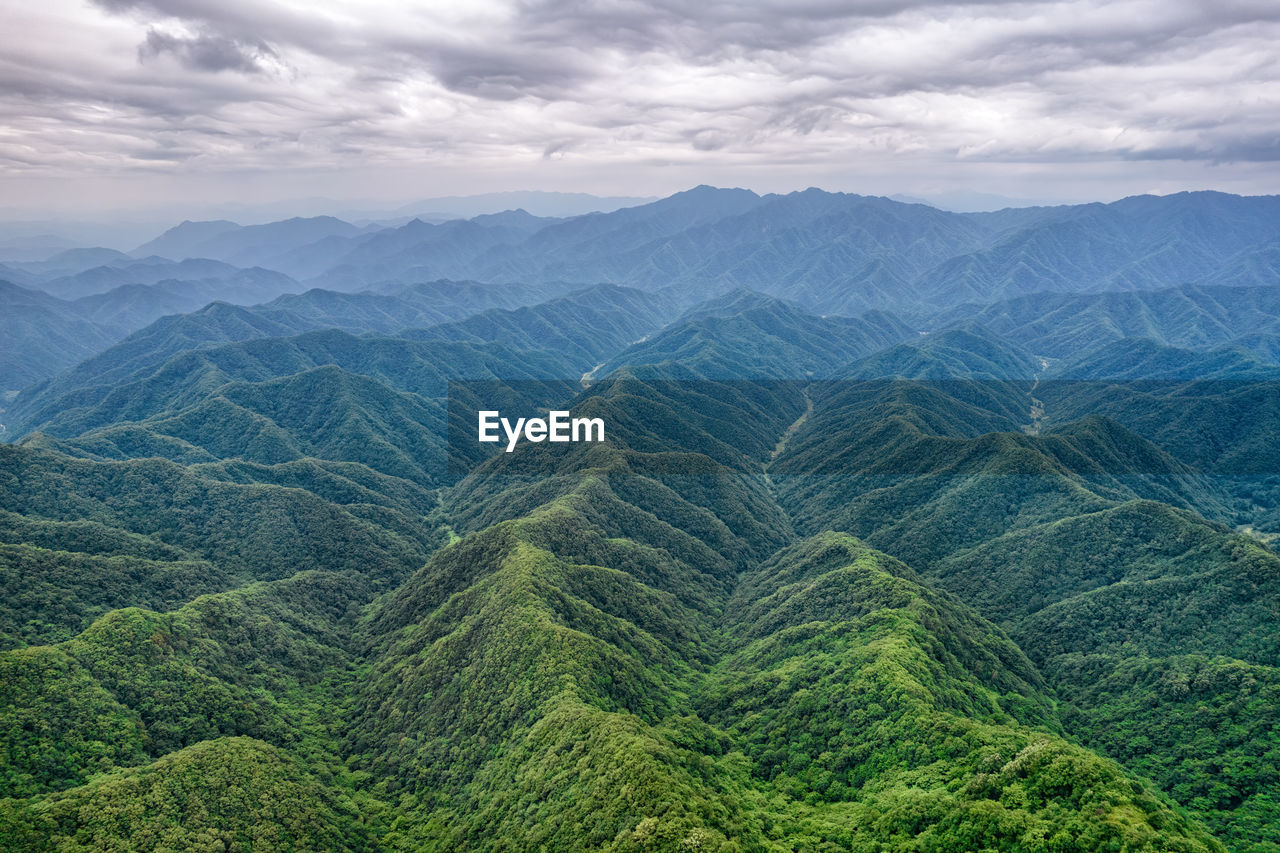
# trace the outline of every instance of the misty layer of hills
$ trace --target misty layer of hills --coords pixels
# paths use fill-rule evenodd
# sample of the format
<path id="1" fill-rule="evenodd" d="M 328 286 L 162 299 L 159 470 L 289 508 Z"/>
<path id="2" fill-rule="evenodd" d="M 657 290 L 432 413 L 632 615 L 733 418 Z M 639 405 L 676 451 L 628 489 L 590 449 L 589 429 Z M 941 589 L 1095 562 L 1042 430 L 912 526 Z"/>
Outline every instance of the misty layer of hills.
<path id="1" fill-rule="evenodd" d="M 1280 851 L 1280 430 L 1280 200 L 1208 193 L 973 214 L 813 190 L 778 197 L 702 187 L 648 205 L 554 220 L 515 211 L 460 220 L 360 227 L 333 218 L 181 224 L 130 253 L 77 249 L 0 269 L 4 440 L 0 458 L 0 850 Z M 522 444 L 512 452 L 473 441 L 480 408 L 523 416 L 563 408 L 607 424 L 603 444 Z"/>
<path id="2" fill-rule="evenodd" d="M 650 204 L 561 219 L 534 216 L 519 210 L 443 222 L 413 220 L 395 227 L 357 226 L 332 217 L 298 218 L 247 227 L 228 221 L 184 222 L 127 254 L 109 249 L 72 249 L 39 261 L 0 263 L 0 305 L 7 348 L 0 369 L 0 390 L 18 390 L 65 369 L 159 318 L 195 310 L 213 301 L 302 313 L 322 327 L 332 318 L 333 293 L 361 293 L 358 304 L 386 317 L 376 331 L 424 326 L 461 316 L 474 308 L 533 304 L 548 291 L 605 283 L 667 293 L 687 304 L 741 287 L 777 296 L 814 313 L 855 316 L 873 309 L 889 310 L 924 329 L 981 313 L 987 326 L 1016 337 L 1045 310 L 1074 316 L 1081 330 L 1061 329 L 1055 346 L 1078 348 L 1092 328 L 1107 328 L 1119 337 L 1147 336 L 1173 345 L 1214 343 L 1276 354 L 1275 332 L 1253 316 L 1234 322 L 1235 305 L 1215 289 L 1268 285 L 1280 269 L 1280 200 L 1199 193 L 1125 199 L 1115 203 L 958 214 L 922 205 L 813 190 L 777 196 L 701 187 Z M 442 280 L 520 286 L 489 303 L 435 298 L 418 286 Z M 1066 294 L 1095 296 L 1128 293 L 1115 299 L 1068 300 Z M 285 293 L 300 297 L 280 305 L 265 305 Z M 1163 324 L 1186 323 L 1162 340 Z M 366 311 L 354 303 L 336 313 Z"/>

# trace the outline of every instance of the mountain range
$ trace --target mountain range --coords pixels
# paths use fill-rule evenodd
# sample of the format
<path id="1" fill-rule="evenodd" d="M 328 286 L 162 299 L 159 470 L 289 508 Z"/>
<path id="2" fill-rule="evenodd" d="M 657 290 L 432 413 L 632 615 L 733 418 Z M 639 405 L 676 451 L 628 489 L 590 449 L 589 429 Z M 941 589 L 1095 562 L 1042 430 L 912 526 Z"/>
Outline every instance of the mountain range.
<path id="1" fill-rule="evenodd" d="M 781 196 L 701 187 L 647 205 L 552 219 L 521 211 L 380 227 L 309 218 L 257 226 L 188 221 L 127 255 L 86 252 L 9 265 L 22 280 L 4 283 L 4 430 L 0 458 L 0 849 L 956 851 L 1280 851 L 1280 454 L 1279 200 L 1204 193 L 969 214 L 815 189 Z M 479 410 L 530 417 L 558 409 L 605 424 L 605 442 L 476 442 Z"/>

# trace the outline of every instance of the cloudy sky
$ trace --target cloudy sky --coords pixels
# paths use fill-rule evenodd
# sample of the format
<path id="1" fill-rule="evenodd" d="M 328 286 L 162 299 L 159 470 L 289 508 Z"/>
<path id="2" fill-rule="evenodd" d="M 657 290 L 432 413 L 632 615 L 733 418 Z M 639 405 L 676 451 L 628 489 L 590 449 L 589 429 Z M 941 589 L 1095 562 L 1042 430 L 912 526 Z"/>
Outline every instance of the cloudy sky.
<path id="1" fill-rule="evenodd" d="M 264 201 L 310 197 L 381 202 L 516 188 L 657 196 L 703 182 L 778 192 L 808 186 L 876 194 L 981 191 L 1028 198 L 1110 199 L 1133 193 L 1215 188 L 1244 193 L 1280 193 L 1280 2 L 1269 0 L 998 0 L 964 3 L 943 0 L 452 0 L 0 0 L 0 209 L 59 212 L 203 201 Z"/>

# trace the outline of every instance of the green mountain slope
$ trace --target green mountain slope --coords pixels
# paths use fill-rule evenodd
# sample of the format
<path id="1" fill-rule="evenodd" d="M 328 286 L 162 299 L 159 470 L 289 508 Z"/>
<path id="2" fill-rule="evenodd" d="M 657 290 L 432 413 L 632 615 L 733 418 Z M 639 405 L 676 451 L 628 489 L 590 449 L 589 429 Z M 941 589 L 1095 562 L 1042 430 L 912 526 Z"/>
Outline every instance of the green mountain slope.
<path id="1" fill-rule="evenodd" d="M 0 391 L 16 391 L 44 379 L 109 345 L 114 340 L 111 332 L 84 317 L 69 304 L 42 292 L 0 280 L 0 335 L 6 343 L 0 353 Z"/>
<path id="2" fill-rule="evenodd" d="M 1109 763 L 1044 731 L 1057 724 L 1036 672 L 1017 648 L 960 604 L 927 588 L 909 568 L 847 536 L 827 533 L 792 547 L 744 578 L 724 611 L 738 648 L 716 669 L 707 692 L 713 719 L 743 741 L 755 774 L 796 798 L 819 803 L 805 824 L 810 843 L 856 849 L 1094 849 L 1119 848 L 1192 849 L 1214 843 L 1184 820 L 1173 817 Z"/>
<path id="3" fill-rule="evenodd" d="M 1070 704 L 1063 719 L 1084 740 L 1155 780 L 1225 838 L 1244 849 L 1270 849 L 1277 844 L 1274 759 L 1280 749 L 1280 725 L 1273 714 L 1278 654 L 1274 601 L 1280 590 L 1280 558 L 1251 540 L 1159 503 L 1133 502 L 1002 536 L 939 561 L 930 576 L 1008 629 Z"/>
<path id="4" fill-rule="evenodd" d="M 234 573 L 250 566 L 273 581 L 200 598 L 167 613 L 131 608 L 106 613 L 73 639 L 6 652 L 1 731 L 11 757 L 3 816 L 9 836 L 31 845 L 115 844 L 128 826 L 144 848 L 226 838 L 233 847 L 251 842 L 256 822 L 267 821 L 257 844 L 334 849 L 501 849 L 534 846 L 571 850 L 760 849 L 1054 849 L 1217 850 L 1216 841 L 1111 762 L 1065 741 L 1054 703 L 1033 664 L 998 628 L 897 561 L 841 534 L 797 541 L 762 472 L 780 436 L 807 408 L 796 383 L 679 383 L 641 368 L 594 385 L 570 405 L 615 424 L 607 445 L 531 445 L 487 459 L 451 491 L 437 514 L 461 534 L 391 592 L 367 545 L 337 528 L 339 513 L 320 531 L 268 527 L 253 535 L 254 514 L 238 510 L 232 540 L 214 535 L 242 491 L 339 511 L 313 491 L 205 480 L 314 469 L 314 476 L 371 470 L 351 461 L 262 464 L 231 460 L 186 468 L 162 462 L 105 463 L 19 448 L 10 462 L 71 479 L 64 498 L 18 489 L 5 508 L 17 515 L 73 525 L 63 503 L 119 533 L 101 551 L 176 548 Z M 124 493 L 154 496 L 130 509 L 91 501 L 113 479 Z M 128 476 L 183 479 L 161 489 L 119 482 Z M 256 541 L 271 550 L 278 573 L 264 573 L 263 554 L 243 550 Z M 351 519 L 393 518 L 391 505 L 378 514 L 349 505 Z M 32 719 L 51 720 L 42 741 L 30 739 Z M 209 762 L 244 774 L 229 786 Z M 410 561 L 433 545 L 425 535 Z"/>
<path id="5" fill-rule="evenodd" d="M 280 485 L 230 483 L 165 461 L 93 462 L 33 448 L 0 446 L 4 555 L 0 565 L 7 595 L 4 607 L 5 646 L 61 639 L 83 628 L 89 619 L 107 609 L 129 605 L 172 605 L 198 594 L 228 589 L 258 579 L 286 577 L 306 569 L 359 572 L 378 584 L 391 584 L 417 565 L 438 539 L 421 517 L 435 506 L 434 496 L 409 488 L 377 504 L 373 490 L 345 506 L 298 487 L 302 480 Z"/>
<path id="6" fill-rule="evenodd" d="M 14 429 L 37 429 L 58 437 L 70 437 L 103 426 L 141 420 L 198 403 L 230 381 L 263 382 L 331 365 L 382 381 L 391 388 L 433 398 L 445 398 L 450 381 L 495 379 L 536 382 L 574 377 L 574 368 L 556 355 L 545 352 L 519 352 L 498 344 L 481 345 L 456 342 L 417 342 L 391 338 L 357 337 L 335 329 L 291 337 L 254 339 L 239 343 L 184 351 L 128 382 L 67 390 L 62 397 L 42 399 Z"/>
<path id="7" fill-rule="evenodd" d="M 190 313 L 164 317 L 124 337 L 140 324 L 106 323 L 101 314 L 122 311 L 133 314 L 128 304 L 141 299 L 144 311 L 157 311 L 157 301 L 170 298 L 154 287 L 138 294 L 115 293 L 110 304 L 64 303 L 42 294 L 11 287 L 12 292 L 0 290 L 0 298 L 12 302 L 19 322 L 26 322 L 26 337 L 38 361 L 51 367 L 35 374 L 20 366 L 30 361 L 17 360 L 13 367 L 22 374 L 24 391 L 7 410 L 8 436 L 19 436 L 27 429 L 18 425 L 40 423 L 65 408 L 85 405 L 86 399 L 98 400 L 113 386 L 147 377 L 176 355 L 192 349 L 302 333 L 322 329 L 341 329 L 352 334 L 400 332 L 408 327 L 451 322 L 488 309 L 512 309 L 573 288 L 562 285 L 484 285 L 471 282 L 434 281 L 394 287 L 392 293 L 341 293 L 316 289 L 279 298 L 267 304 L 243 307 L 218 300 Z M 211 299 L 234 300 L 247 286 L 237 282 L 268 274 L 260 270 L 244 270 L 231 279 L 206 286 L 200 282 L 176 282 L 186 311 Z M 634 310 L 634 305 L 609 305 L 607 298 L 596 321 Z M 29 387 L 25 386 L 73 363 L 71 369 Z M 472 335 L 459 335 L 448 340 L 475 340 Z M 593 298 L 589 291 L 581 297 L 588 306 Z M 38 333 L 28 322 L 38 315 Z M 649 306 L 661 303 L 650 297 Z"/>
<path id="8" fill-rule="evenodd" d="M 378 777 L 399 779 L 414 810 L 388 837 L 395 848 L 495 849 L 502 837 L 567 849 L 662 849 L 688 842 L 767 849 L 799 836 L 844 847 L 889 846 L 906 827 L 891 816 L 910 809 L 914 828 L 941 849 L 982 837 L 997 847 L 1025 838 L 1078 838 L 1084 850 L 1106 839 L 1166 849 L 1214 849 L 1206 835 L 1131 787 L 1117 768 L 1053 736 L 1057 723 L 1034 669 L 1010 641 L 959 603 L 926 589 L 909 569 L 846 538 L 822 539 L 785 552 L 735 582 L 735 566 L 749 566 L 789 536 L 782 518 L 755 497 L 760 487 L 745 467 L 717 473 L 716 500 L 742 495 L 739 512 L 721 504 L 710 518 L 698 509 L 710 471 L 694 476 L 694 462 L 654 470 L 645 456 L 604 449 L 564 456 L 554 475 L 519 478 L 514 467 L 543 471 L 542 449 L 488 461 L 452 495 L 475 531 L 439 554 L 389 599 L 369 626 L 376 660 L 356 730 L 355 750 Z M 872 727 L 863 744 L 833 756 L 816 733 L 806 762 L 803 742 L 767 725 L 761 700 L 779 720 L 816 722 L 824 702 L 842 703 L 851 732 Z M 913 706 L 921 763 L 902 771 L 867 754 L 902 723 L 903 665 L 938 692 Z M 866 675 L 851 688 L 837 668 L 829 681 L 799 677 L 806 688 L 791 709 L 776 671 L 747 674 L 763 659 L 811 660 L 820 648 Z M 841 641 L 817 639 L 811 622 L 838 611 Z M 711 538 L 698 527 L 717 517 L 737 517 L 738 527 Z M 944 744 L 958 735 L 974 746 L 968 765 Z M 718 663 L 718 622 L 730 649 L 766 637 Z M 1017 790 L 994 813 L 986 785 Z M 940 772 L 954 772 L 973 792 L 954 797 Z M 1051 774 L 1092 781 L 1065 795 Z M 777 775 L 777 746 L 786 743 L 792 775 Z M 983 760 L 1005 770 L 1001 781 L 981 781 Z M 1028 796 L 1022 779 L 1044 773 L 1043 787 Z M 915 790 L 934 792 L 922 814 Z M 849 636 L 860 618 L 867 637 Z M 801 663 L 779 664 L 792 677 Z"/>
<path id="9" fill-rule="evenodd" d="M 1066 381 L 1045 383 L 1040 390 L 1048 415 L 1069 419 L 1085 411 L 1100 413 L 1146 435 L 1173 455 L 1206 471 L 1222 474 L 1265 475 L 1280 473 L 1280 456 L 1272 439 L 1280 425 L 1277 404 L 1280 382 L 1264 374 L 1262 379 L 1232 378 L 1185 381 L 1175 380 L 1080 382 Z"/>
<path id="10" fill-rule="evenodd" d="M 1144 291 L 1097 294 L 1038 293 L 985 305 L 977 303 L 942 312 L 936 321 L 945 325 L 961 319 L 972 319 L 1038 354 L 1058 358 L 1078 355 L 1101 344 L 1129 337 L 1146 338 L 1168 346 L 1199 349 L 1236 345 L 1247 346 L 1273 362 L 1270 344 L 1280 330 L 1280 293 L 1272 276 L 1250 286 L 1233 287 L 1192 285 Z"/>
<path id="11" fill-rule="evenodd" d="M 212 391 L 208 397 L 171 413 L 166 412 L 124 425 L 100 428 L 60 443 L 58 447 L 108 459 L 161 456 L 188 463 L 205 462 L 231 458 L 270 465 L 308 458 L 361 464 L 377 472 L 432 487 L 443 479 L 446 465 L 443 441 L 445 418 L 443 406 L 430 399 L 391 390 L 382 382 L 329 366 L 259 383 L 231 382 Z"/>
<path id="12" fill-rule="evenodd" d="M 1052 434 L 1028 435 L 1012 432 L 1010 420 L 947 392 L 952 386 L 932 384 L 926 387 L 875 381 L 814 386 L 815 411 L 770 468 L 782 501 L 804 532 L 831 528 L 848 531 L 922 568 L 951 552 L 1020 527 L 1104 508 L 1118 501 L 1146 497 L 1220 516 L 1227 516 L 1226 497 L 1213 483 L 1132 432 L 1104 418 L 1091 417 L 1056 428 Z M 979 383 L 982 392 L 1005 387 Z"/>
<path id="13" fill-rule="evenodd" d="M 492 309 L 462 320 L 406 331 L 402 336 L 415 340 L 500 342 L 513 349 L 554 351 L 575 366 L 587 370 L 631 344 L 661 328 L 676 312 L 673 297 L 608 285 L 602 285 L 533 306 L 512 310 Z"/>
<path id="14" fill-rule="evenodd" d="M 265 315 L 220 309 L 55 380 L 22 402 L 33 432 L 22 445 L 0 447 L 0 849 L 715 850 L 1274 850 L 1279 557 L 1219 522 L 1239 522 L 1242 496 L 1213 478 L 1246 382 L 1180 382 L 1177 370 L 1233 370 L 1248 362 L 1122 342 L 1075 362 L 1104 375 L 1163 364 L 1175 378 L 1143 396 L 1128 379 L 1089 383 L 1042 379 L 1041 349 L 986 325 L 966 321 L 922 336 L 889 314 L 821 318 L 773 297 L 732 290 L 653 332 L 675 305 L 605 285 L 538 308 L 490 311 L 404 338 L 259 326 Z M 709 193 L 627 218 L 537 225 L 560 241 L 599 239 L 619 271 L 653 256 L 675 269 L 694 256 L 678 232 L 703 229 L 711 253 L 731 247 L 725 216 L 745 225 L 779 199 Z M 527 416 L 555 406 L 606 422 L 603 444 L 523 444 L 510 454 L 474 442 L 475 410 L 492 406 Z M 801 193 L 784 201 L 798 220 L 838 228 L 890 205 Z M 417 228 L 358 245 L 392 266 L 424 261 Z M 830 257 L 905 239 L 873 216 Z M 1028 223 L 996 216 L 963 238 L 993 245 Z M 1267 383 L 1253 383 L 1249 405 L 1267 409 Z M 1176 398 L 1192 402 L 1193 420 L 1169 417 Z M 223 321 L 245 331 L 243 341 L 219 341 Z M 313 293 L 317 312 L 350 303 Z M 494 264 L 520 256 L 489 245 Z"/>
<path id="15" fill-rule="evenodd" d="M 884 313 L 873 313 L 863 318 L 817 317 L 774 298 L 748 292 L 734 292 L 694 311 L 652 337 L 622 351 L 594 372 L 602 377 L 626 365 L 673 365 L 684 378 L 730 379 L 741 378 L 795 379 L 824 374 L 833 366 L 899 341 L 912 333 L 900 320 Z"/>
<path id="16" fill-rule="evenodd" d="M 324 783 L 303 762 L 255 739 L 239 737 L 204 741 L 167 756 L 146 767 L 107 774 L 82 787 L 29 802 L 0 801 L 0 829 L 13 849 L 32 851 L 262 849 L 291 850 L 314 849 L 363 851 L 377 849 L 355 805 L 347 794 Z"/>
<path id="17" fill-rule="evenodd" d="M 1168 382 L 1219 379 L 1256 380 L 1280 378 L 1280 366 L 1270 363 L 1244 347 L 1198 351 L 1166 346 L 1144 338 L 1124 338 L 1092 349 L 1054 365 L 1047 375 L 1063 379 L 1145 382 Z"/>

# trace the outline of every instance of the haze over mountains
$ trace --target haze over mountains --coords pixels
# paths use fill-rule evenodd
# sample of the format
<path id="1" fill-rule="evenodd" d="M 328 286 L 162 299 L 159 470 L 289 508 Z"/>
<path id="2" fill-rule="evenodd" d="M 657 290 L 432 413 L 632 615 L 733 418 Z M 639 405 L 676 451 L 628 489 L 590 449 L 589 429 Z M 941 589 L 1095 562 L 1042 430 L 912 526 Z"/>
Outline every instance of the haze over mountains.
<path id="1" fill-rule="evenodd" d="M 1206 322 L 1160 339 L 1179 298 L 1217 299 L 1215 289 L 1178 297 L 1173 287 L 1242 288 L 1271 281 L 1280 268 L 1280 205 L 1275 198 L 1240 198 L 1210 192 L 1126 199 L 1115 204 L 1015 209 L 983 214 L 955 214 L 920 205 L 812 190 L 780 196 L 700 187 L 658 202 L 561 220 L 514 212 L 439 223 L 414 220 L 398 227 L 358 226 L 327 216 L 240 227 L 229 221 L 184 222 L 127 254 L 108 250 L 69 250 L 42 261 L 4 264 L 6 336 L 15 343 L 0 375 L 2 387 L 15 391 L 75 363 L 165 314 L 186 313 L 215 300 L 248 306 L 315 289 L 395 295 L 409 285 L 445 280 L 538 287 L 611 283 L 647 290 L 669 289 L 687 303 L 741 287 L 775 295 L 814 313 L 854 316 L 877 307 L 898 313 L 907 321 L 926 329 L 967 314 L 1014 336 L 1020 302 L 1034 318 L 1043 293 L 1086 294 L 1155 292 L 1140 305 L 1105 301 L 1051 303 L 1094 329 L 1117 323 L 1116 336 L 1156 336 L 1161 343 L 1212 341 L 1274 354 L 1273 332 L 1254 316 L 1242 322 L 1246 330 L 1231 334 L 1230 303 L 1181 311 L 1186 323 Z M 83 326 L 82 341 L 50 349 L 30 329 L 71 323 Z M 425 318 L 405 309 L 401 327 L 424 325 L 443 317 Z M 1206 310 L 1215 321 L 1197 319 Z"/>
<path id="2" fill-rule="evenodd" d="M 361 225 L 325 217 L 252 225 L 186 221 L 129 253 L 78 249 L 0 269 L 5 390 L 0 468 L 0 846 L 7 849 L 658 850 L 1280 850 L 1280 502 L 1280 198 L 1203 193 L 971 214 L 813 189 L 784 196 L 702 186 L 655 203 L 553 219 L 518 210 L 442 222 Z M 604 444 L 524 444 L 511 453 L 474 441 L 477 409 L 524 415 L 564 408 L 607 424 Z"/>

